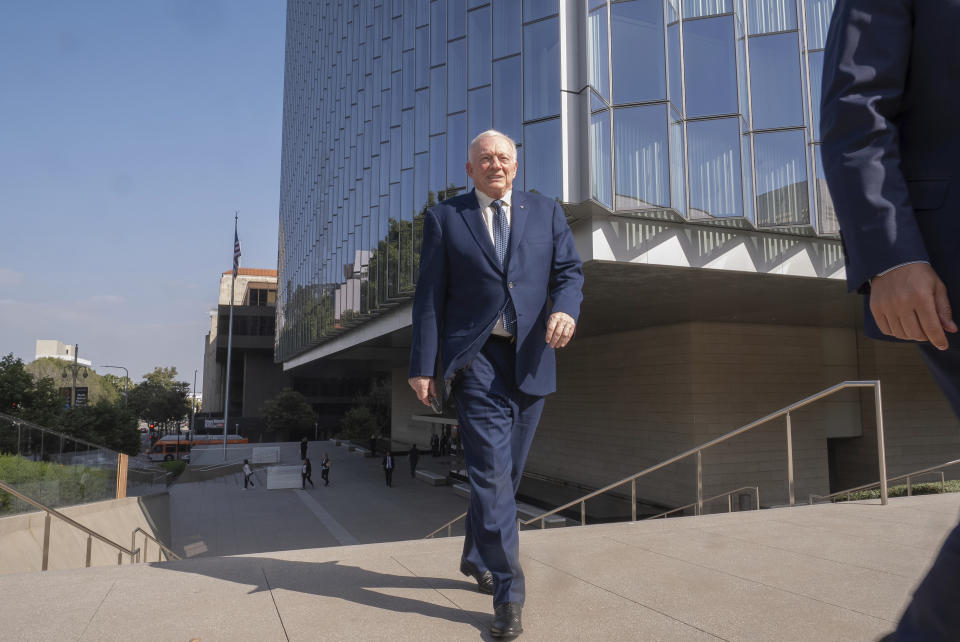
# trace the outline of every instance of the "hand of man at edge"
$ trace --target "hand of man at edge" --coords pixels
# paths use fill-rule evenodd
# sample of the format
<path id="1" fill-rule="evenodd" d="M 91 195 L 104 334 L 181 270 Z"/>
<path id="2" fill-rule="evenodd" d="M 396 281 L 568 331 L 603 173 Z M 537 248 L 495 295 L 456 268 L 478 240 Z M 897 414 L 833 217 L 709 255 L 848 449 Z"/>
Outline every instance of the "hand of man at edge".
<path id="1" fill-rule="evenodd" d="M 431 399 L 436 396 L 436 386 L 433 378 L 422 376 L 409 378 L 408 382 L 410 386 L 416 394 L 418 398 L 424 405 L 431 406 Z"/>
<path id="2" fill-rule="evenodd" d="M 562 312 L 555 312 L 549 317 L 547 327 L 545 341 L 553 348 L 561 348 L 566 346 L 572 338 L 576 327 L 576 323 L 570 315 Z"/>
<path id="3" fill-rule="evenodd" d="M 879 328 L 884 334 L 902 339 L 924 342 L 928 341 L 939 350 L 946 350 L 949 344 L 944 332 L 956 333 L 958 329 L 953 317 L 945 286 L 928 263 L 914 263 L 899 267 L 881 276 L 875 277 L 871 282 L 870 308 Z"/>

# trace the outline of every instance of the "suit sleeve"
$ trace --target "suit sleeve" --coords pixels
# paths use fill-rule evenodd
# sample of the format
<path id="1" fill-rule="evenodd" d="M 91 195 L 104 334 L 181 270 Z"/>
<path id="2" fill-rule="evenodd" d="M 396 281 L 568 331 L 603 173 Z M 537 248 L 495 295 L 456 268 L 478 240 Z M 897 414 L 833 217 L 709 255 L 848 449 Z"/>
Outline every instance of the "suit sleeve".
<path id="1" fill-rule="evenodd" d="M 900 136 L 896 121 L 902 107 L 912 39 L 912 0 L 838 0 L 827 39 L 824 61 L 821 109 L 822 153 L 824 170 L 839 222 L 847 260 L 848 288 L 865 291 L 872 277 L 894 266 L 929 259 L 917 225 L 900 165 Z"/>
<path id="2" fill-rule="evenodd" d="M 583 275 L 581 261 L 576 249 L 573 236 L 562 209 L 558 203 L 554 203 L 554 208 L 552 220 L 554 244 L 550 280 L 550 297 L 552 301 L 552 312 L 563 312 L 578 320 L 582 298 Z"/>
<path id="3" fill-rule="evenodd" d="M 441 225 L 435 212 L 431 209 L 425 213 L 421 249 L 419 275 L 414 295 L 412 318 L 412 340 L 409 373 L 408 377 L 427 376 L 435 376 L 447 286 L 446 259 Z"/>

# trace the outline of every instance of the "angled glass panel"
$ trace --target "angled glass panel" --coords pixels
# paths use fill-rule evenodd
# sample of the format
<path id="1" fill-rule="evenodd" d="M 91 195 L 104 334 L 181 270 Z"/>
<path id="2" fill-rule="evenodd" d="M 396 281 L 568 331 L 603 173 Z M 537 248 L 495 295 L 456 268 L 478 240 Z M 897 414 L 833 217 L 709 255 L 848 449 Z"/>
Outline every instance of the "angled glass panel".
<path id="1" fill-rule="evenodd" d="M 469 0 L 468 4 L 468 8 L 470 9 L 481 6 L 490 2 L 490 0 Z"/>
<path id="2" fill-rule="evenodd" d="M 445 134 L 430 137 L 430 150 L 429 159 L 430 169 L 429 190 L 438 194 L 437 201 L 442 200 L 438 195 L 446 189 L 446 138 Z"/>
<path id="3" fill-rule="evenodd" d="M 414 174 L 413 169 L 407 169 L 402 171 L 401 180 L 400 207 L 400 215 L 398 223 L 399 269 L 398 279 L 400 292 L 408 292 L 413 289 L 414 277 L 412 269 L 413 265 L 412 228 L 414 213 Z"/>
<path id="4" fill-rule="evenodd" d="M 521 86 L 521 56 L 515 56 L 500 60 L 493 64 L 493 127 L 516 140 L 522 140 L 522 93 L 516 89 Z"/>
<path id="5" fill-rule="evenodd" d="M 692 18 L 729 13 L 733 11 L 733 0 L 683 0 L 683 18 Z"/>
<path id="6" fill-rule="evenodd" d="M 430 21 L 430 0 L 416 0 L 416 22 L 417 26 L 421 26 L 428 25 Z"/>
<path id="7" fill-rule="evenodd" d="M 744 210 L 744 217 L 753 224 L 756 224 L 755 204 L 754 193 L 754 174 L 752 146 L 752 136 L 745 134 L 741 136 L 741 156 L 743 160 L 743 169 L 742 174 L 743 178 Z"/>
<path id="8" fill-rule="evenodd" d="M 523 0 L 523 16 L 524 22 L 526 22 L 544 17 L 558 13 L 559 9 L 558 4 L 558 0 Z"/>
<path id="9" fill-rule="evenodd" d="M 671 207 L 682 215 L 686 216 L 686 181 L 685 170 L 686 164 L 684 156 L 684 127 L 679 115 L 671 109 L 671 121 L 669 126 L 670 166 Z"/>
<path id="10" fill-rule="evenodd" d="M 412 49 L 403 53 L 404 65 L 405 72 L 401 72 L 403 77 L 403 95 L 402 108 L 406 109 L 414 106 L 414 94 L 416 82 L 416 76 L 415 53 Z"/>
<path id="11" fill-rule="evenodd" d="M 604 109 L 608 108 L 608 105 L 592 90 L 589 92 L 590 108 L 591 113 Z"/>
<path id="12" fill-rule="evenodd" d="M 429 187 L 430 183 L 429 166 L 429 154 L 416 154 L 414 165 L 414 204 L 417 214 L 421 213 L 430 205 L 428 196 L 430 191 Z"/>
<path id="13" fill-rule="evenodd" d="M 471 140 L 477 135 L 482 132 L 492 128 L 491 93 L 491 86 L 470 90 L 468 96 L 468 134 L 467 139 Z"/>
<path id="14" fill-rule="evenodd" d="M 500 58 L 520 52 L 522 37 L 521 3 L 516 0 L 493 0 L 492 6 L 493 28 L 493 58 Z"/>
<path id="15" fill-rule="evenodd" d="M 447 47 L 447 34 L 443 27 L 446 23 L 447 19 L 447 3 L 443 1 L 439 1 L 431 3 L 431 36 L 430 40 L 431 44 L 431 65 L 436 65 L 446 63 Z"/>
<path id="16" fill-rule="evenodd" d="M 401 16 L 403 23 L 403 50 L 412 49 L 415 45 L 416 13 L 415 0 L 404 0 L 404 9 Z"/>
<path id="17" fill-rule="evenodd" d="M 663 17 L 663 0 L 634 0 L 610 5 L 610 20 L 613 79 L 612 86 L 613 103 L 617 104 L 655 100 L 666 98 L 666 89 Z"/>
<path id="18" fill-rule="evenodd" d="M 526 154 L 525 183 L 527 191 L 534 191 L 549 197 L 558 199 L 562 197 L 562 141 L 561 124 L 559 119 L 554 119 L 524 126 L 523 146 Z"/>
<path id="19" fill-rule="evenodd" d="M 604 7 L 589 13 L 587 24 L 588 46 L 588 61 L 589 83 L 595 90 L 607 100 L 609 100 L 609 56 L 607 32 L 607 11 Z"/>
<path id="20" fill-rule="evenodd" d="M 415 153 L 428 151 L 429 146 L 428 139 L 430 132 L 430 128 L 429 89 L 422 89 L 416 92 L 414 114 L 415 112 Z"/>
<path id="21" fill-rule="evenodd" d="M 781 226 L 810 225 L 810 217 L 804 144 L 805 139 L 803 130 L 754 134 L 757 196 L 757 225 L 762 226 Z"/>
<path id="22" fill-rule="evenodd" d="M 813 150 L 815 161 L 815 187 L 820 233 L 825 234 L 839 234 L 839 227 L 832 198 L 825 179 L 820 145 L 814 145 Z"/>
<path id="23" fill-rule="evenodd" d="M 591 197 L 609 208 L 613 209 L 610 138 L 611 119 L 609 110 L 604 110 L 591 115 L 590 120 L 589 138 L 590 152 L 590 175 Z"/>
<path id="24" fill-rule="evenodd" d="M 820 123 L 820 110 L 822 75 L 824 55 L 823 50 L 808 53 L 810 84 L 810 98 L 812 107 L 811 122 L 813 140 L 817 141 L 821 140 Z"/>
<path id="25" fill-rule="evenodd" d="M 798 126 L 803 124 L 803 115 L 798 40 L 797 32 L 754 37 L 750 38 L 750 76 L 752 89 L 753 129 L 759 129 Z"/>
<path id="26" fill-rule="evenodd" d="M 614 109 L 613 120 L 614 132 L 615 206 L 616 210 L 634 210 L 667 207 L 670 203 L 668 138 L 667 133 L 667 111 L 665 104 Z"/>
<path id="27" fill-rule="evenodd" d="M 399 125 L 391 129 L 392 140 L 390 150 L 390 182 L 393 183 L 399 181 L 402 162 L 402 129 Z"/>
<path id="28" fill-rule="evenodd" d="M 435 134 L 445 132 L 446 120 L 446 66 L 441 66 L 431 69 L 430 76 L 430 133 Z"/>
<path id="29" fill-rule="evenodd" d="M 430 60 L 429 33 L 429 27 L 420 27 L 416 33 L 416 44 L 414 53 L 416 57 L 416 75 L 415 80 L 416 88 L 426 87 L 429 83 Z"/>
<path id="30" fill-rule="evenodd" d="M 460 113 L 448 117 L 447 138 L 447 187 L 463 187 L 467 185 L 467 179 L 465 167 L 467 159 L 467 132 L 466 113 Z"/>
<path id="31" fill-rule="evenodd" d="M 588 5 L 588 10 L 592 10 L 598 7 L 605 6 L 606 4 L 606 0 L 589 0 Z"/>
<path id="32" fill-rule="evenodd" d="M 402 157 L 401 161 L 403 169 L 412 168 L 413 166 L 415 127 L 415 113 L 413 109 L 403 110 L 401 131 L 402 135 Z"/>
<path id="33" fill-rule="evenodd" d="M 400 113 L 402 109 L 403 95 L 403 74 L 399 70 L 392 73 L 391 101 L 390 105 L 391 123 L 391 127 L 400 126 Z"/>
<path id="34" fill-rule="evenodd" d="M 524 120 L 531 120 L 560 114 L 560 65 L 559 24 L 558 19 L 554 18 L 524 26 L 523 89 Z"/>
<path id="35" fill-rule="evenodd" d="M 748 30 L 750 35 L 787 31 L 797 28 L 797 13 L 795 0 L 747 0 Z"/>
<path id="36" fill-rule="evenodd" d="M 447 113 L 453 113 L 464 110 L 466 106 L 466 39 L 462 39 L 448 43 L 447 86 Z"/>
<path id="37" fill-rule="evenodd" d="M 835 5 L 835 0 L 805 0 L 805 11 L 807 31 L 807 45 L 809 50 L 822 49 L 825 45 L 826 38 Z"/>
<path id="38" fill-rule="evenodd" d="M 468 87 L 473 88 L 491 83 L 491 11 L 489 6 L 471 11 L 468 15 Z"/>
<path id="39" fill-rule="evenodd" d="M 723 17 L 684 22 L 683 29 L 686 82 L 686 116 L 691 117 L 736 113 L 738 108 L 736 70 L 734 42 L 733 17 Z"/>
<path id="40" fill-rule="evenodd" d="M 737 117 L 691 122 L 687 123 L 689 169 L 690 213 L 693 218 L 717 218 L 742 216 L 742 197 L 740 151 L 740 130 Z"/>
<path id="41" fill-rule="evenodd" d="M 391 55 L 392 71 L 396 72 L 402 70 L 404 62 L 402 56 L 403 47 L 402 18 L 398 17 L 393 19 L 392 25 L 391 46 Z"/>
<path id="42" fill-rule="evenodd" d="M 683 112 L 683 96 L 682 63 L 680 36 L 680 22 L 673 22 L 667 25 L 667 49 L 669 84 L 668 89 L 668 97 L 674 109 Z"/>
<path id="43" fill-rule="evenodd" d="M 447 12 L 447 39 L 453 39 L 465 36 L 466 22 L 466 4 L 465 0 L 447 0 L 448 4 Z"/>
<path id="44" fill-rule="evenodd" d="M 390 172 L 391 143 L 389 142 L 382 142 L 380 146 L 380 196 L 389 195 Z"/>
<path id="45" fill-rule="evenodd" d="M 518 169 L 517 174 L 514 179 L 513 185 L 513 189 L 526 190 L 525 183 L 523 179 L 525 167 L 524 162 L 524 147 L 518 143 L 517 152 Z"/>

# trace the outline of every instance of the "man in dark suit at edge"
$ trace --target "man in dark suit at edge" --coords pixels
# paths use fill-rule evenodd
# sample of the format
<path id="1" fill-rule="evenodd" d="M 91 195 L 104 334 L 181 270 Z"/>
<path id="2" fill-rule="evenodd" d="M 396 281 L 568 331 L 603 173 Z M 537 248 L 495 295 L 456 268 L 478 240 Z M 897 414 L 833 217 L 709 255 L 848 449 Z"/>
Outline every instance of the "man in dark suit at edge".
<path id="1" fill-rule="evenodd" d="M 494 616 L 490 631 L 494 637 L 513 637 L 522 632 L 521 612 L 525 597 L 524 575 L 520 566 L 515 496 L 546 395 L 556 390 L 554 349 L 565 347 L 574 334 L 582 296 L 583 274 L 570 229 L 557 201 L 511 188 L 517 169 L 516 145 L 507 135 L 489 129 L 470 142 L 466 170 L 476 186 L 474 191 L 447 200 L 428 210 L 424 219 L 420 271 L 413 306 L 413 328 L 409 383 L 422 403 L 429 405 L 438 395 L 434 377 L 439 377 L 455 399 L 471 491 L 460 571 L 477 579 L 479 591 L 493 594 Z"/>
<path id="2" fill-rule="evenodd" d="M 960 342 L 951 309 L 960 301 L 960 87 L 960 48 L 956 45 L 960 26 L 960 3 L 956 0 L 838 0 L 828 35 L 824 59 L 821 120 L 823 164 L 839 221 L 847 259 L 848 287 L 867 295 L 865 330 L 867 335 L 916 341 L 925 362 L 956 413 L 960 416 Z M 960 525 L 951 532 L 930 571 L 918 587 L 890 640 L 960 640 Z"/>

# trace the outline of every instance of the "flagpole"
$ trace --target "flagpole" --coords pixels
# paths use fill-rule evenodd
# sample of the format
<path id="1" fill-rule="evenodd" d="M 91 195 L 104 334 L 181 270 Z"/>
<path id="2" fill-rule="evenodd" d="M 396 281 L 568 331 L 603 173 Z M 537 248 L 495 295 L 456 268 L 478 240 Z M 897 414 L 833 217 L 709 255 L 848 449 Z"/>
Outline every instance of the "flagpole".
<path id="1" fill-rule="evenodd" d="M 227 454 L 226 448 L 227 444 L 227 429 L 229 422 L 230 381 L 232 358 L 232 338 L 234 303 L 234 293 L 235 283 L 239 267 L 240 248 L 237 225 L 238 225 L 238 210 L 235 214 L 235 238 L 229 309 L 228 340 L 227 353 L 227 364 L 224 413 L 223 442 L 223 458 L 226 462 Z"/>

